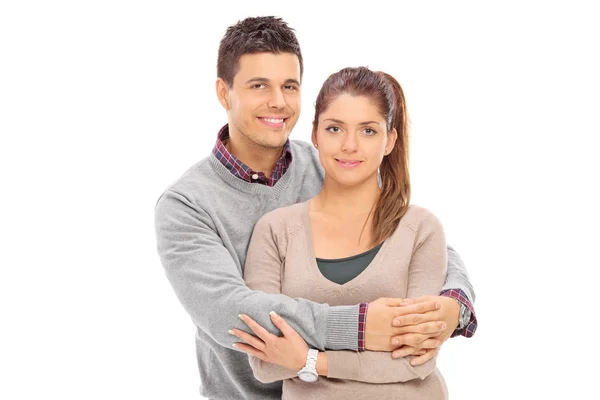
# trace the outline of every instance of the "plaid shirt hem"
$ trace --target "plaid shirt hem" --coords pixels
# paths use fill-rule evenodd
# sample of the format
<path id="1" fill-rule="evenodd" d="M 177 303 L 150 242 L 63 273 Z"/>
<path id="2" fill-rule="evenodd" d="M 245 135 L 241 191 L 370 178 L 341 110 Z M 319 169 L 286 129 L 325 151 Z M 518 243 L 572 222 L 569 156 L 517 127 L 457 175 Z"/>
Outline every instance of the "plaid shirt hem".
<path id="1" fill-rule="evenodd" d="M 358 331 L 358 351 L 360 352 L 365 351 L 365 338 L 366 318 L 368 307 L 368 303 L 360 303 L 359 308 Z"/>
<path id="2" fill-rule="evenodd" d="M 450 289 L 442 292 L 439 296 L 445 296 L 453 298 L 464 305 L 470 310 L 471 314 L 470 320 L 466 326 L 462 329 L 456 329 L 450 337 L 460 336 L 458 335 L 464 336 L 468 338 L 473 336 L 477 328 L 477 321 L 475 313 L 473 306 L 463 291 L 459 289 Z"/>

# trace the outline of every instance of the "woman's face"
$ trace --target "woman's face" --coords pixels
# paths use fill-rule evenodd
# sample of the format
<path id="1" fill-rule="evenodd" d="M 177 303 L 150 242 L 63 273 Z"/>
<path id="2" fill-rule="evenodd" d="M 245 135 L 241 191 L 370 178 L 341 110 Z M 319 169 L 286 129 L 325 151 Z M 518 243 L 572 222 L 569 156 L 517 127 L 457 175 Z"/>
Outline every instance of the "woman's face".
<path id="1" fill-rule="evenodd" d="M 377 171 L 385 154 L 389 153 L 393 148 L 397 135 L 395 129 L 389 136 L 385 118 L 368 97 L 343 94 L 333 100 L 328 107 L 319 117 L 318 123 L 312 137 L 313 143 L 317 145 L 319 153 L 320 161 L 326 173 L 327 179 L 332 179 L 342 185 L 347 186 L 353 186 L 361 184 L 371 179 L 377 180 Z"/>

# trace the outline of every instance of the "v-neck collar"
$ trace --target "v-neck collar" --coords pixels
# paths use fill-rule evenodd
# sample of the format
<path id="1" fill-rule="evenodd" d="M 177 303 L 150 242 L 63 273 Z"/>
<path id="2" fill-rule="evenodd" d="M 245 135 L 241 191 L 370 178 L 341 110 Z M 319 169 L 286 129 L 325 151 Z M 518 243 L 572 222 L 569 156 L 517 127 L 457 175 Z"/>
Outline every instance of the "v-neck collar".
<path id="1" fill-rule="evenodd" d="M 361 285 L 361 283 L 365 282 L 381 268 L 382 262 L 385 258 L 391 244 L 395 239 L 398 229 L 387 239 L 383 243 L 375 257 L 361 273 L 351 280 L 343 284 L 339 284 L 330 280 L 323 275 L 318 267 L 317 261 L 315 256 L 309 211 L 310 200 L 302 203 L 301 216 L 302 224 L 304 229 L 304 233 L 306 245 L 306 249 L 309 260 L 311 273 L 321 285 L 345 289 Z"/>

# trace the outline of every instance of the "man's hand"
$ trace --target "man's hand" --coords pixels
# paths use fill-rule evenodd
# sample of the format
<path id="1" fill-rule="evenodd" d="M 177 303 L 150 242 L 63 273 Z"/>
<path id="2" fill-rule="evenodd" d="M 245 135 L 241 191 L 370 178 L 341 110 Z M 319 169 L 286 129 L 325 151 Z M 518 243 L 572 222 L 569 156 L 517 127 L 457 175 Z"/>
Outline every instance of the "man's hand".
<path id="1" fill-rule="evenodd" d="M 403 314 L 404 307 L 401 306 L 405 300 L 400 298 L 381 298 L 368 304 L 365 332 L 365 349 L 373 351 L 392 351 L 403 345 L 413 341 L 420 343 L 424 340 L 413 339 L 402 336 L 407 331 L 401 326 L 394 326 L 393 321 L 394 317 L 409 314 Z M 431 311 L 435 311 L 435 303 L 426 302 L 423 304 L 414 304 L 409 307 L 416 307 L 423 312 Z M 392 339 L 397 337 L 404 338 L 395 345 Z M 417 348 L 415 351 L 421 349 Z"/>
<path id="2" fill-rule="evenodd" d="M 399 334 L 392 339 L 393 347 L 402 346 L 392 353 L 392 357 L 397 358 L 416 354 L 416 350 L 426 349 L 426 353 L 412 359 L 410 365 L 420 365 L 431 359 L 436 354 L 437 350 L 452 334 L 458 326 L 459 320 L 460 306 L 455 299 L 444 296 L 425 296 L 413 299 L 407 299 L 402 303 L 403 307 L 394 313 L 394 327 Z"/>

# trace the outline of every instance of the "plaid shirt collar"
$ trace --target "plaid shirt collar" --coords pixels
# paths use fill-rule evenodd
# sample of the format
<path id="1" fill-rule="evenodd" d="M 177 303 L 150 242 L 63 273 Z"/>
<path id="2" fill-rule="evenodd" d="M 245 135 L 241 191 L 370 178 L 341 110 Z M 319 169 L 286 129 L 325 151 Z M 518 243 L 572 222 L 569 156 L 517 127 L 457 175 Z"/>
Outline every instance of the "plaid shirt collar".
<path id="1" fill-rule="evenodd" d="M 263 172 L 253 170 L 238 159 L 228 151 L 224 144 L 229 138 L 229 132 L 227 124 L 219 131 L 217 140 L 212 152 L 218 160 L 235 176 L 249 183 L 257 183 L 269 186 L 274 186 L 280 178 L 284 175 L 292 161 L 292 155 L 289 138 L 286 142 L 283 148 L 282 154 L 275 165 L 269 179 Z"/>

